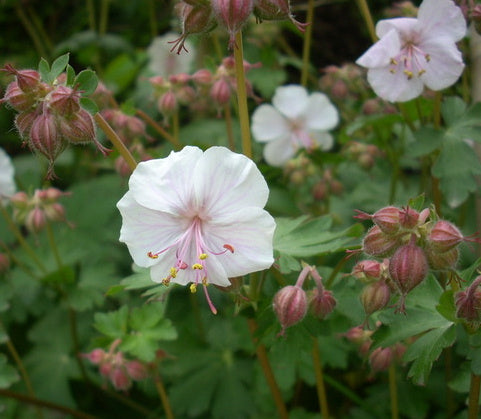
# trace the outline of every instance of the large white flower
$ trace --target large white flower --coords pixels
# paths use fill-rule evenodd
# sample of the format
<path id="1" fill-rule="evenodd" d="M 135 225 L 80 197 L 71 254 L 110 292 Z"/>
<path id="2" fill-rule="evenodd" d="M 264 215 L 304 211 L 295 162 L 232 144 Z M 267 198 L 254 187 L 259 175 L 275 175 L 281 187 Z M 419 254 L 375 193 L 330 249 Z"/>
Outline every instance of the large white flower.
<path id="1" fill-rule="evenodd" d="M 397 18 L 378 21 L 376 28 L 376 34 L 380 39 L 355 62 L 368 69 L 368 81 L 377 95 L 386 100 L 393 102 L 402 102 L 410 100 L 418 96 L 423 92 L 424 86 L 436 91 L 441 90 L 454 84 L 460 76 L 464 67 L 462 56 L 455 43 L 466 35 L 466 22 L 461 10 L 452 0 L 424 0 L 419 9 L 417 18 Z"/>
<path id="2" fill-rule="evenodd" d="M 263 104 L 256 109 L 252 116 L 252 131 L 254 138 L 258 141 L 267 143 L 264 149 L 264 158 L 270 165 L 281 166 L 294 156 L 298 149 L 303 148 L 310 150 L 317 148 L 328 150 L 333 146 L 333 137 L 327 131 L 334 128 L 338 124 L 339 118 L 337 110 L 326 95 L 318 92 L 309 95 L 304 87 L 297 85 L 289 85 L 276 88 L 272 101 L 273 105 Z"/>
<path id="3" fill-rule="evenodd" d="M 213 147 L 204 152 L 196 147 L 187 146 L 181 152 L 172 152 L 168 157 L 139 163 L 129 181 L 129 190 L 117 204 L 123 219 L 119 241 L 125 242 L 135 263 L 143 267 L 150 267 L 152 281 L 166 283 L 173 282 L 184 285 L 192 283 L 191 290 L 195 291 L 198 284 L 202 284 L 211 309 L 215 314 L 215 309 L 211 302 L 206 289 L 207 284 L 214 284 L 225 287 L 230 285 L 229 278 L 268 268 L 273 264 L 273 247 L 272 242 L 275 225 L 274 219 L 263 209 L 268 197 L 268 188 L 263 176 L 252 161 L 223 147 Z"/>
<path id="4" fill-rule="evenodd" d="M 0 148 L 0 199 L 3 197 L 8 197 L 14 194 L 16 190 L 16 186 L 14 180 L 14 168 L 10 158 L 4 150 Z"/>

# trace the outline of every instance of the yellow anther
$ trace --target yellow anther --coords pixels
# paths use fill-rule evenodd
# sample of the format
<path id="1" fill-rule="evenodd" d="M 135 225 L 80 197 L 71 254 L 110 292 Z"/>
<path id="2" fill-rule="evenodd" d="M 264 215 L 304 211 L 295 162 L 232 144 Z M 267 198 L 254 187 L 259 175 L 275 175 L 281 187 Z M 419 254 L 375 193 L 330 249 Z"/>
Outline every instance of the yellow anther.
<path id="1" fill-rule="evenodd" d="M 431 59 L 430 55 L 429 54 L 425 54 L 425 58 L 428 63 Z"/>
<path id="2" fill-rule="evenodd" d="M 407 76 L 408 80 L 412 79 L 413 75 L 413 73 L 412 72 L 408 70 L 405 70 L 403 71 L 406 76 Z"/>
<path id="3" fill-rule="evenodd" d="M 391 74 L 395 74 L 396 72 L 396 70 L 395 69 L 391 69 L 389 70 Z"/>
<path id="4" fill-rule="evenodd" d="M 203 269 L 203 265 L 199 264 L 200 263 L 196 263 L 192 265 L 192 269 L 197 270 L 201 270 Z"/>
<path id="5" fill-rule="evenodd" d="M 149 251 L 147 254 L 149 258 L 156 259 L 158 258 L 158 255 L 153 253 Z"/>
<path id="6" fill-rule="evenodd" d="M 192 283 L 190 286 L 190 289 L 191 293 L 196 293 L 197 289 L 196 284 Z"/>
<path id="7" fill-rule="evenodd" d="M 209 285 L 208 284 L 207 279 L 207 277 L 204 277 L 202 280 L 202 284 L 205 286 Z"/>
<path id="8" fill-rule="evenodd" d="M 390 59 L 390 64 L 392 65 L 396 65 L 399 63 L 393 58 Z"/>
<path id="9" fill-rule="evenodd" d="M 168 286 L 170 283 L 170 278 L 165 278 L 162 280 L 162 284 L 166 286 Z"/>
<path id="10" fill-rule="evenodd" d="M 199 259 L 202 260 L 208 259 L 206 258 L 209 256 L 205 253 L 203 253 L 199 255 Z"/>
<path id="11" fill-rule="evenodd" d="M 418 76 L 420 76 L 426 72 L 426 71 L 427 70 L 423 69 L 418 72 Z"/>
<path id="12" fill-rule="evenodd" d="M 178 269 L 173 267 L 171 268 L 170 269 L 170 275 L 172 278 L 176 278 L 176 273 L 177 275 Z"/>

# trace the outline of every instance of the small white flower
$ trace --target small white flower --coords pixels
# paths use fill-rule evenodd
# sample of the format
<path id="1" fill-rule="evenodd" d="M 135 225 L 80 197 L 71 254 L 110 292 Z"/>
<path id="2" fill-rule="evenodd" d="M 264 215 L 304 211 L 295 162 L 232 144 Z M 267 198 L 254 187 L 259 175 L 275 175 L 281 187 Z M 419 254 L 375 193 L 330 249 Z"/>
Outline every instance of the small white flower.
<path id="1" fill-rule="evenodd" d="M 263 104 L 256 109 L 252 116 L 252 132 L 255 139 L 259 142 L 268 142 L 264 149 L 264 158 L 272 166 L 282 166 L 295 155 L 298 149 L 303 148 L 310 150 L 317 148 L 325 151 L 331 149 L 334 141 L 332 136 L 327 131 L 332 129 L 339 123 L 339 116 L 337 110 L 325 94 L 317 92 L 309 95 L 304 87 L 297 85 L 290 85 L 277 88 L 272 100 L 273 105 Z"/>
<path id="2" fill-rule="evenodd" d="M 191 283 L 191 291 L 195 292 L 197 285 L 202 284 L 212 312 L 216 312 L 207 292 L 206 285 L 213 284 L 225 287 L 230 285 L 229 277 L 234 277 L 269 268 L 273 262 L 273 247 L 272 242 L 275 225 L 274 219 L 263 209 L 268 197 L 268 187 L 262 175 L 253 162 L 243 155 L 234 153 L 223 147 L 213 147 L 204 152 L 196 147 L 187 146 L 181 152 L 172 152 L 168 157 L 139 163 L 129 181 L 129 190 L 117 204 L 123 220 L 119 241 L 125 242 L 135 263 L 143 267 L 150 267 L 152 281 L 166 283 L 172 282 L 184 285 Z"/>
<path id="3" fill-rule="evenodd" d="M 4 150 L 0 148 L 0 199 L 3 197 L 8 197 L 14 194 L 16 190 L 16 186 L 14 180 L 14 168 L 10 158 Z"/>
<path id="4" fill-rule="evenodd" d="M 386 100 L 393 102 L 404 102 L 417 97 L 423 92 L 424 86 L 436 91 L 446 88 L 454 84 L 460 76 L 464 68 L 462 56 L 455 43 L 466 35 L 466 22 L 461 10 L 452 0 L 424 0 L 420 6 L 417 18 L 397 18 L 378 21 L 376 28 L 376 34 L 380 39 L 358 59 L 356 63 L 368 69 L 368 81 L 377 95 Z"/>
<path id="5" fill-rule="evenodd" d="M 173 32 L 169 32 L 161 36 L 154 38 L 147 49 L 147 53 L 149 57 L 149 68 L 154 74 L 166 78 L 171 75 L 182 73 L 189 73 L 194 59 L 193 45 L 189 41 L 185 41 L 185 45 L 189 53 L 181 54 L 177 54 L 171 51 L 172 46 L 169 42 L 179 37 L 179 35 Z"/>

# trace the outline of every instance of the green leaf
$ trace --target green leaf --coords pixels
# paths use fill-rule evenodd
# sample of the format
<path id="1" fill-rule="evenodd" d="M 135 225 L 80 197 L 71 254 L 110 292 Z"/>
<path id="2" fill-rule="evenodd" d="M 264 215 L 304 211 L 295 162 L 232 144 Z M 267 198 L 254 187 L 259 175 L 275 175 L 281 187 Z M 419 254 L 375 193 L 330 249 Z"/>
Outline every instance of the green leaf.
<path id="1" fill-rule="evenodd" d="M 92 99 L 85 97 L 81 97 L 80 99 L 80 103 L 81 107 L 88 111 L 91 115 L 93 115 L 100 111 L 97 105 Z"/>
<path id="2" fill-rule="evenodd" d="M 459 97 L 448 97 L 443 100 L 443 102 L 441 107 L 441 111 L 443 119 L 448 126 L 454 125 L 458 121 L 462 120 L 467 107 L 466 103 Z"/>
<path id="3" fill-rule="evenodd" d="M 443 327 L 431 330 L 415 341 L 407 350 L 403 358 L 406 361 L 414 361 L 408 373 L 408 377 L 412 378 L 413 382 L 420 385 L 426 384 L 428 378 L 433 364 L 439 357 L 443 349 L 453 344 L 456 337 L 456 327 L 451 322 Z"/>
<path id="4" fill-rule="evenodd" d="M 434 151 L 442 147 L 443 143 L 443 138 L 444 132 L 440 130 L 429 127 L 422 127 L 418 130 L 414 134 L 416 141 L 410 143 L 408 147 L 406 147 L 406 155 L 414 158 L 429 155 Z"/>
<path id="5" fill-rule="evenodd" d="M 42 80 L 46 82 L 48 82 L 49 78 L 50 68 L 49 63 L 43 58 L 41 58 L 41 59 L 38 66 L 38 71 L 40 74 Z"/>
<path id="6" fill-rule="evenodd" d="M 107 313 L 96 313 L 94 317 L 94 327 L 99 331 L 104 334 L 113 339 L 120 338 L 125 335 L 127 331 L 128 319 L 128 306 L 122 306 L 119 310 Z"/>
<path id="7" fill-rule="evenodd" d="M 15 382 L 19 381 L 20 377 L 15 368 L 7 363 L 7 358 L 4 354 L 0 354 L 0 389 L 5 389 L 11 386 Z"/>
<path id="8" fill-rule="evenodd" d="M 73 85 L 81 92 L 83 96 L 87 96 L 93 93 L 97 87 L 98 83 L 98 79 L 95 72 L 91 70 L 83 70 L 76 76 Z"/>
<path id="9" fill-rule="evenodd" d="M 67 53 L 57 58 L 52 64 L 49 76 L 53 82 L 65 69 L 68 64 L 69 60 L 69 53 Z"/>
<path id="10" fill-rule="evenodd" d="M 65 265 L 56 271 L 52 272 L 41 278 L 41 281 L 48 284 L 67 284 L 75 282 L 75 273 L 73 268 L 69 266 Z"/>
<path id="11" fill-rule="evenodd" d="M 440 187 L 449 205 L 454 208 L 462 204 L 468 197 L 470 193 L 474 192 L 477 188 L 477 184 L 474 176 L 481 174 L 481 165 L 472 148 L 464 140 L 451 137 L 445 139 L 444 145 L 438 158 L 432 168 L 432 175 L 440 179 Z"/>
<path id="12" fill-rule="evenodd" d="M 75 71 L 72 66 L 68 64 L 66 68 L 66 72 L 67 76 L 66 85 L 68 86 L 72 86 L 74 82 L 75 76 Z"/>
<path id="13" fill-rule="evenodd" d="M 459 321 L 456 316 L 456 307 L 454 301 L 454 290 L 448 290 L 443 293 L 439 301 L 439 303 L 436 307 L 437 311 L 442 315 L 448 320 L 454 323 Z"/>

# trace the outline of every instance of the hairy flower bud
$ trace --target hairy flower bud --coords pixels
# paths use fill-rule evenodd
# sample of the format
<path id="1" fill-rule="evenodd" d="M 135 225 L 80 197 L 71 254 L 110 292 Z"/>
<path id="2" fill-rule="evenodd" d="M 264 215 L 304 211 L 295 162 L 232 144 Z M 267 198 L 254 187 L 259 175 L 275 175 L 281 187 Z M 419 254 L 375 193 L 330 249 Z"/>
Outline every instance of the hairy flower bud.
<path id="1" fill-rule="evenodd" d="M 430 247 L 434 250 L 441 253 L 452 249 L 464 240 L 464 237 L 458 228 L 453 224 L 445 220 L 440 220 L 435 223 L 430 232 L 428 236 L 428 242 Z"/>
<path id="2" fill-rule="evenodd" d="M 231 95 L 231 88 L 228 82 L 223 77 L 214 83 L 211 88 L 210 95 L 218 105 L 223 105 L 229 102 Z"/>
<path id="3" fill-rule="evenodd" d="M 170 90 L 166 92 L 159 98 L 158 103 L 158 108 L 160 112 L 164 115 L 172 115 L 178 108 L 178 102 L 175 93 L 171 90 Z"/>
<path id="4" fill-rule="evenodd" d="M 21 70 L 16 70 L 12 65 L 8 64 L 2 69 L 11 74 L 16 76 L 16 80 L 20 89 L 25 93 L 29 93 L 36 90 L 40 83 L 40 79 L 41 79 L 40 75 L 37 71 L 29 69 Z"/>
<path id="5" fill-rule="evenodd" d="M 390 255 L 399 247 L 400 243 L 399 239 L 395 236 L 388 235 L 381 230 L 379 226 L 375 225 L 368 231 L 363 240 L 363 251 L 367 254 L 372 256 L 381 257 L 385 257 Z"/>
<path id="6" fill-rule="evenodd" d="M 24 111 L 28 110 L 34 106 L 36 102 L 35 97 L 22 91 L 18 85 L 19 84 L 15 81 L 7 86 L 5 94 L 2 100 L 8 103 L 14 110 L 19 111 Z"/>
<path id="7" fill-rule="evenodd" d="M 400 227 L 400 210 L 393 206 L 389 206 L 381 209 L 371 215 L 358 210 L 356 210 L 359 214 L 353 217 L 361 220 L 370 219 L 378 226 L 383 233 L 390 234 L 394 234 L 398 232 Z"/>
<path id="8" fill-rule="evenodd" d="M 390 289 L 386 282 L 381 280 L 367 285 L 363 290 L 360 299 L 365 311 L 367 315 L 369 315 L 385 307 L 389 303 L 391 292 L 390 294 Z"/>
<path id="9" fill-rule="evenodd" d="M 96 365 L 100 364 L 105 358 L 107 354 L 106 353 L 103 349 L 98 348 L 94 349 L 91 352 L 81 355 L 86 358 L 92 363 Z"/>
<path id="10" fill-rule="evenodd" d="M 391 347 L 384 348 L 378 347 L 370 354 L 369 358 L 369 362 L 372 370 L 376 372 L 386 371 L 389 367 L 393 361 L 394 356 L 393 351 Z"/>
<path id="11" fill-rule="evenodd" d="M 478 276 L 466 290 L 458 292 L 455 297 L 456 315 L 459 318 L 465 319 L 468 323 L 472 323 L 472 325 L 478 327 L 481 322 L 481 291 L 480 287 L 481 281 L 481 276 Z"/>
<path id="12" fill-rule="evenodd" d="M 273 308 L 282 327 L 281 335 L 284 333 L 285 329 L 301 321 L 305 317 L 307 310 L 307 297 L 305 292 L 301 287 L 288 285 L 284 287 L 277 292 L 273 300 Z"/>
<path id="13" fill-rule="evenodd" d="M 44 228 L 47 222 L 46 216 L 44 212 L 41 208 L 35 207 L 27 214 L 25 221 L 25 225 L 30 232 L 38 233 Z"/>
<path id="14" fill-rule="evenodd" d="M 126 391 L 131 387 L 132 383 L 124 367 L 120 365 L 116 365 L 112 367 L 109 375 L 109 379 L 116 390 Z"/>
<path id="15" fill-rule="evenodd" d="M 331 291 L 323 289 L 315 288 L 309 294 L 309 308 L 311 313 L 316 317 L 322 320 L 333 311 L 337 303 Z"/>
<path id="16" fill-rule="evenodd" d="M 449 270 L 454 269 L 456 265 L 459 258 L 459 249 L 455 247 L 445 252 L 439 252 L 429 246 L 424 249 L 428 260 L 429 264 L 432 269 L 437 270 Z"/>
<path id="17" fill-rule="evenodd" d="M 420 213 L 417 211 L 409 207 L 407 207 L 400 210 L 400 214 L 399 219 L 401 226 L 406 229 L 411 229 L 415 227 L 416 227 L 420 218 Z"/>
<path id="18" fill-rule="evenodd" d="M 79 111 L 80 109 L 80 93 L 72 88 L 66 86 L 60 85 L 51 93 L 49 103 L 50 109 L 64 116 L 69 116 Z"/>
<path id="19" fill-rule="evenodd" d="M 145 365 L 139 361 L 135 360 L 131 361 L 128 361 L 125 365 L 125 366 L 127 373 L 130 377 L 131 378 L 136 381 L 140 381 L 148 377 L 148 371 Z"/>
<path id="20" fill-rule="evenodd" d="M 290 20 L 300 31 L 304 31 L 307 24 L 298 22 L 292 15 L 289 0 L 254 0 L 254 8 L 253 10 L 254 14 L 259 21 L 268 20 Z"/>
<path id="21" fill-rule="evenodd" d="M 351 271 L 351 275 L 360 280 L 364 282 L 370 282 L 379 280 L 385 268 L 384 263 L 379 262 L 374 260 L 362 260 L 355 265 Z"/>
<path id="22" fill-rule="evenodd" d="M 230 36 L 229 45 L 231 49 L 235 46 L 235 35 L 242 27 L 247 20 L 253 9 L 253 0 L 212 0 L 212 8 L 217 21 L 221 23 L 227 30 Z"/>
<path id="23" fill-rule="evenodd" d="M 22 112 L 16 115 L 15 120 L 15 125 L 22 139 L 28 142 L 28 141 L 33 123 L 39 115 L 36 111 L 32 111 L 30 112 Z"/>
<path id="24" fill-rule="evenodd" d="M 192 81 L 197 84 L 210 84 L 212 81 L 212 73 L 207 69 L 201 69 L 197 71 L 191 76 Z"/>

